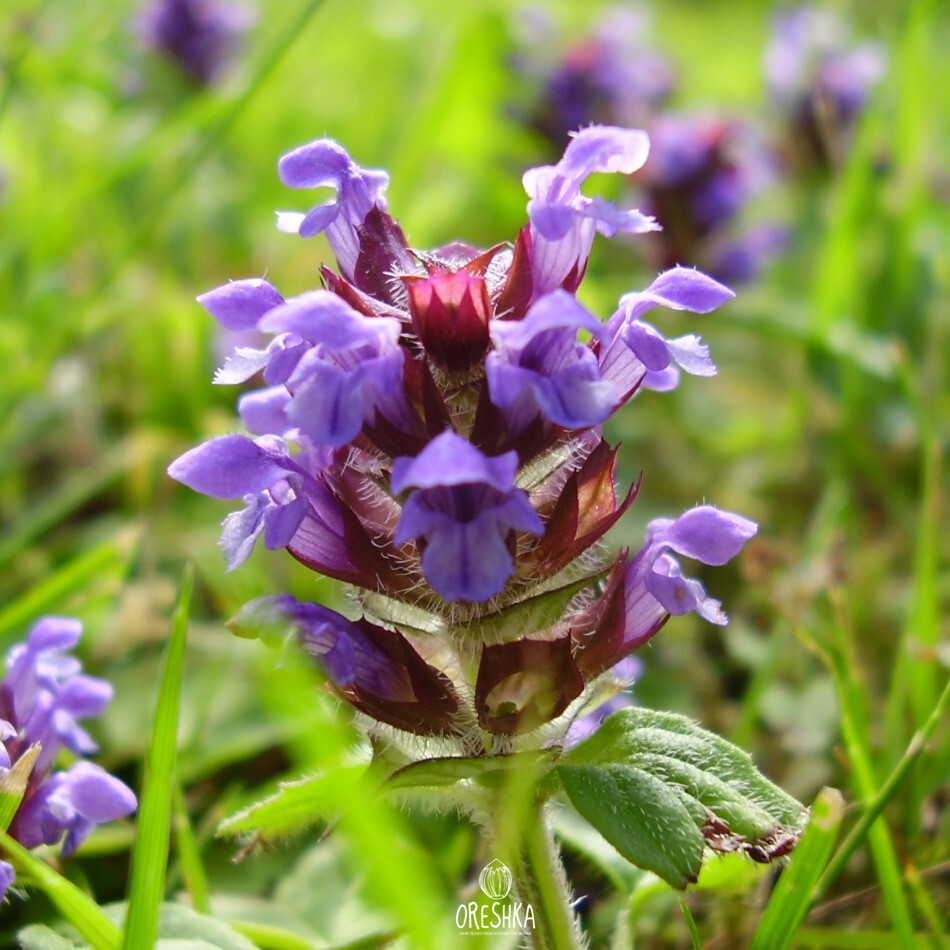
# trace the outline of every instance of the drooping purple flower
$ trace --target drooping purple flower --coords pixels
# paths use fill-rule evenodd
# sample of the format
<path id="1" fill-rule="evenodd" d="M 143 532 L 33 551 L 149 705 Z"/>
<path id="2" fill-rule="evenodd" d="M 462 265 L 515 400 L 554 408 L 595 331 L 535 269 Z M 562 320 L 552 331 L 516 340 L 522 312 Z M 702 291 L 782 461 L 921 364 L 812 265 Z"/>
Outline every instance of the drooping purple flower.
<path id="1" fill-rule="evenodd" d="M 96 745 L 78 722 L 101 714 L 112 698 L 112 688 L 108 682 L 81 674 L 81 664 L 68 652 L 78 643 L 82 626 L 72 618 L 46 617 L 34 624 L 25 642 L 14 647 L 7 658 L 7 673 L 0 685 L 0 776 L 8 780 L 7 794 L 19 794 L 20 801 L 9 828 L 10 834 L 27 848 L 55 844 L 65 837 L 62 854 L 71 854 L 97 824 L 121 818 L 136 809 L 135 795 L 122 782 L 90 762 L 78 760 L 65 772 L 52 771 L 59 752 L 64 749 L 78 757 L 96 751 Z M 10 865 L 0 862 L 0 898 L 13 879 Z"/>
<path id="2" fill-rule="evenodd" d="M 137 31 L 144 44 L 174 61 L 197 86 L 209 86 L 217 80 L 240 47 L 243 35 L 252 23 L 252 18 L 248 9 L 236 3 L 216 0 L 152 0 L 139 16 L 136 25 Z"/>
<path id="3" fill-rule="evenodd" d="M 604 326 L 566 291 L 556 291 L 535 301 L 522 321 L 495 321 L 490 331 L 494 349 L 486 361 L 486 374 L 491 400 L 503 412 L 511 433 L 518 434 L 540 413 L 545 420 L 572 430 L 597 425 L 609 416 L 615 405 L 615 389 L 612 383 L 601 380 L 597 360 L 589 346 L 577 342 L 578 330 L 585 330 L 600 340 L 606 333 Z"/>
<path id="4" fill-rule="evenodd" d="M 360 248 L 358 229 L 374 206 L 385 211 L 386 203 L 383 195 L 389 183 L 389 175 L 382 170 L 365 169 L 356 164 L 342 147 L 331 139 L 321 139 L 290 151 L 280 159 L 278 170 L 281 181 L 290 187 L 304 189 L 328 187 L 336 191 L 336 197 L 314 207 L 305 214 L 283 212 L 278 215 L 278 228 L 308 238 L 325 231 L 331 248 L 345 277 L 353 279 Z"/>
<path id="5" fill-rule="evenodd" d="M 594 173 L 610 173 L 631 174 L 643 166 L 649 150 L 649 139 L 644 132 L 608 126 L 593 126 L 577 131 L 557 165 L 532 168 L 523 176 L 523 184 L 529 196 L 528 211 L 531 224 L 531 255 L 534 300 L 561 287 L 574 291 L 583 275 L 596 231 L 610 238 L 618 232 L 640 233 L 658 228 L 652 219 L 635 210 L 623 211 L 601 197 L 586 197 L 579 191 L 587 178 Z"/>
<path id="6" fill-rule="evenodd" d="M 675 387 L 678 381 L 678 367 L 691 375 L 708 376 L 716 374 L 716 368 L 709 355 L 707 347 L 693 334 L 667 341 L 655 327 L 641 319 L 645 313 L 657 306 L 700 313 L 708 313 L 735 296 L 731 290 L 701 272 L 688 268 L 676 267 L 659 275 L 645 291 L 630 293 L 621 298 L 619 308 L 607 323 L 607 343 L 599 350 L 600 375 L 614 384 L 622 402 L 642 386 L 662 391 Z"/>
<path id="7" fill-rule="evenodd" d="M 309 503 L 304 487 L 306 476 L 297 463 L 292 460 L 285 444 L 278 437 L 266 436 L 255 441 L 243 436 L 231 435 L 213 439 L 185 453 L 168 467 L 169 476 L 199 492 L 220 499 L 244 498 L 245 510 L 229 515 L 224 522 L 221 544 L 231 570 L 243 563 L 250 554 L 257 539 L 263 533 L 266 547 L 271 550 L 282 548 L 289 544 L 308 511 Z"/>
<path id="8" fill-rule="evenodd" d="M 301 602 L 288 595 L 278 595 L 259 599 L 248 604 L 231 624 L 239 633 L 249 632 L 278 623 L 291 623 L 305 651 L 319 662 L 338 691 L 359 709 L 378 720 L 419 735 L 432 735 L 452 732 L 459 701 L 448 678 L 425 662 L 408 640 L 397 632 L 383 628 L 364 619 L 353 621 L 320 604 Z"/>
<path id="9" fill-rule="evenodd" d="M 541 535 L 543 528 L 524 491 L 513 487 L 518 457 L 513 451 L 490 459 L 458 434 L 448 430 L 436 438 L 415 458 L 396 458 L 390 482 L 394 493 L 417 489 L 406 499 L 394 541 L 398 545 L 420 537 L 426 540 L 421 562 L 428 582 L 445 600 L 484 602 L 500 592 L 515 569 L 508 543 L 509 532 L 515 530 Z"/>
<path id="10" fill-rule="evenodd" d="M 744 545 L 758 531 L 755 523 L 738 515 L 706 505 L 691 509 L 676 519 L 656 519 L 648 524 L 645 543 L 633 558 L 619 560 L 603 599 L 589 614 L 597 620 L 594 634 L 581 623 L 572 633 L 577 647 L 577 663 L 586 677 L 597 676 L 627 656 L 654 635 L 670 617 L 695 612 L 710 623 L 722 625 L 728 621 L 720 602 L 708 596 L 698 580 L 685 576 L 674 553 L 710 565 L 723 565 L 737 555 Z"/>

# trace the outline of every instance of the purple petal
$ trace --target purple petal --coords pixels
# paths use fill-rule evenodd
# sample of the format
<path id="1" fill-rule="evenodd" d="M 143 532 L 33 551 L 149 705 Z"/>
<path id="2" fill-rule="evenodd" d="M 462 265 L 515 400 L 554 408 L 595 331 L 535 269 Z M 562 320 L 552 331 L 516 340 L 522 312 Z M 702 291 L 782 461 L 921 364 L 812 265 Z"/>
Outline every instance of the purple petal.
<path id="1" fill-rule="evenodd" d="M 97 824 L 115 820 L 131 813 L 138 807 L 135 795 L 125 784 L 96 765 L 88 762 L 78 762 L 65 773 L 65 780 L 55 795 L 57 802 L 66 803 L 82 817 Z"/>
<path id="2" fill-rule="evenodd" d="M 755 522 L 729 512 L 722 511 L 712 506 L 700 506 L 686 512 L 674 521 L 659 519 L 650 523 L 647 530 L 648 538 L 659 543 L 668 545 L 678 553 L 710 565 L 723 565 L 737 555 L 744 545 L 758 531 Z"/>
<path id="3" fill-rule="evenodd" d="M 225 327 L 232 330 L 244 330 L 256 327 L 259 320 L 269 310 L 283 303 L 284 299 L 272 285 L 263 279 L 247 279 L 232 282 L 201 295 L 196 299 L 215 319 Z"/>
<path id="4" fill-rule="evenodd" d="M 335 351 L 343 351 L 365 345 L 397 344 L 401 330 L 399 321 L 394 318 L 368 317 L 358 313 L 337 295 L 325 290 L 304 292 L 268 314 L 261 322 L 261 329 L 270 333 L 292 333 L 312 343 L 325 345 Z"/>
<path id="5" fill-rule="evenodd" d="M 645 132 L 610 126 L 591 126 L 575 133 L 558 165 L 564 175 L 584 179 L 594 172 L 631 174 L 643 166 L 649 153 L 649 137 Z"/>
<path id="6" fill-rule="evenodd" d="M 398 494 L 411 487 L 420 489 L 476 483 L 482 483 L 503 492 L 511 491 L 518 465 L 516 452 L 511 451 L 500 456 L 488 457 L 465 439 L 450 430 L 446 430 L 428 444 L 416 458 L 402 457 L 395 460 L 392 471 L 391 486 L 393 493 Z"/>
<path id="7" fill-rule="evenodd" d="M 735 293 L 719 282 L 695 269 L 683 267 L 675 267 L 660 274 L 646 291 L 663 301 L 662 305 L 675 309 L 683 309 L 698 313 L 708 313 L 735 297 Z"/>
<path id="8" fill-rule="evenodd" d="M 258 435 L 270 434 L 283 436 L 292 426 L 286 411 L 291 397 L 285 386 L 279 385 L 242 395 L 238 402 L 238 410 L 245 427 L 251 432 Z"/>
<path id="9" fill-rule="evenodd" d="M 220 499 L 240 498 L 247 494 L 256 494 L 268 488 L 291 471 L 279 457 L 264 450 L 249 438 L 236 434 L 213 439 L 185 453 L 168 466 L 168 474 L 174 479 L 203 494 Z"/>
<path id="10" fill-rule="evenodd" d="M 657 559 L 645 580 L 646 586 L 649 591 L 671 615 L 678 616 L 694 611 L 708 621 L 718 625 L 724 625 L 729 621 L 719 602 L 707 596 L 699 581 L 684 576 L 679 565 L 674 558 L 663 555 Z"/>
<path id="11" fill-rule="evenodd" d="M 325 230 L 336 220 L 340 212 L 340 207 L 337 201 L 330 201 L 313 207 L 299 222 L 296 232 L 303 238 L 313 237 Z"/>
<path id="12" fill-rule="evenodd" d="M 287 410 L 288 419 L 318 445 L 337 447 L 347 444 L 358 435 L 363 425 L 365 408 L 362 393 L 363 376 L 359 373 L 345 371 L 332 364 L 321 362 L 311 371 L 305 384 L 296 390 Z"/>
<path id="13" fill-rule="evenodd" d="M 244 509 L 230 514 L 224 519 L 222 533 L 219 544 L 228 564 L 228 571 L 233 570 L 245 562 L 250 555 L 258 538 L 264 527 L 264 512 L 267 505 L 263 495 L 250 494 L 246 496 L 247 505 Z"/>
<path id="14" fill-rule="evenodd" d="M 282 183 L 293 188 L 313 188 L 327 186 L 336 187 L 346 176 L 353 163 L 347 152 L 338 144 L 332 140 L 324 138 L 301 146 L 282 156 L 278 164 L 278 173 Z"/>
<path id="15" fill-rule="evenodd" d="M 305 496 L 300 496 L 281 504 L 269 508 L 264 512 L 265 535 L 265 546 L 271 550 L 277 550 L 285 547 L 290 543 L 307 512 L 309 507 L 308 502 Z"/>
<path id="16" fill-rule="evenodd" d="M 28 649 L 31 653 L 36 654 L 51 651 L 59 651 L 71 649 L 78 643 L 82 632 L 82 625 L 79 621 L 72 618 L 51 616 L 42 618 L 34 624 L 29 633 L 27 643 Z"/>
<path id="17" fill-rule="evenodd" d="M 665 338 L 652 326 L 639 320 L 631 320 L 624 323 L 621 333 L 623 340 L 637 358 L 650 371 L 660 371 L 666 369 L 671 361 L 671 354 L 669 345 Z"/>
<path id="18" fill-rule="evenodd" d="M 494 520 L 490 518 L 480 518 L 464 524 L 455 522 L 429 535 L 429 542 L 423 555 L 423 566 L 428 582 L 446 600 L 484 602 L 502 590 L 513 570 L 512 558 Z"/>
<path id="19" fill-rule="evenodd" d="M 100 715 L 109 704 L 113 696 L 113 687 L 105 680 L 78 674 L 64 683 L 58 693 L 56 702 L 58 708 L 77 718 L 87 718 Z"/>
<path id="20" fill-rule="evenodd" d="M 0 860 L 0 903 L 4 900 L 6 892 L 15 880 L 15 873 L 13 868 L 8 862 Z"/>

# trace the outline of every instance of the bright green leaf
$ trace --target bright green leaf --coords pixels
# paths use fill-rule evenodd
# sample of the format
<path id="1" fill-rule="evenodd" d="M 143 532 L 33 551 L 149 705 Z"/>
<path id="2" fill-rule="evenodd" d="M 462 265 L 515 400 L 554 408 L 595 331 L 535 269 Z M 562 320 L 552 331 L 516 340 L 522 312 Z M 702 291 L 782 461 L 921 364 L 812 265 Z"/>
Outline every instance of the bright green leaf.
<path id="1" fill-rule="evenodd" d="M 697 880 L 702 862 L 704 842 L 694 813 L 680 794 L 662 781 L 639 769 L 622 765 L 564 766 L 557 770 L 568 798 L 580 814 L 595 828 L 628 860 L 637 866 L 654 872 L 674 887 L 683 888 Z"/>

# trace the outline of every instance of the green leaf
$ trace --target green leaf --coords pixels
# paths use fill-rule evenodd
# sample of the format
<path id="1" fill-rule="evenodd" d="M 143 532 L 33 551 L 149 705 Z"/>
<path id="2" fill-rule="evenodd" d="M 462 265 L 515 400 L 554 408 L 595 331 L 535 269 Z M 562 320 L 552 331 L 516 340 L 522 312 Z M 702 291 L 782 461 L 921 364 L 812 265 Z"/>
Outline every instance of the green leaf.
<path id="1" fill-rule="evenodd" d="M 42 747 L 38 744 L 34 744 L 27 749 L 4 775 L 0 777 L 0 830 L 6 831 L 12 822 L 26 791 L 28 781 L 36 761 L 40 754 Z"/>
<path id="2" fill-rule="evenodd" d="M 171 819 L 180 703 L 189 611 L 194 575 L 190 564 L 185 570 L 171 638 L 166 649 L 151 739 L 146 761 L 142 795 L 138 818 L 136 843 L 133 851 L 130 890 L 123 945 L 127 950 L 154 945 L 158 931 L 160 905 L 164 897 Z"/>
<path id="3" fill-rule="evenodd" d="M 281 782 L 276 793 L 253 804 L 224 820 L 218 828 L 218 835 L 225 836 L 255 834 L 263 843 L 305 830 L 320 822 L 337 818 L 346 805 L 352 804 L 367 770 L 363 765 L 342 768 L 292 781 Z"/>
<path id="4" fill-rule="evenodd" d="M 694 813 L 677 791 L 643 770 L 622 765 L 599 765 L 595 766 L 559 766 L 557 770 L 568 798 L 580 814 L 595 828 L 629 861 L 637 866 L 655 873 L 674 887 L 683 888 L 697 880 L 702 862 L 704 841 Z"/>
<path id="5" fill-rule="evenodd" d="M 385 781 L 384 790 L 389 791 L 408 788 L 450 786 L 462 781 L 475 780 L 490 783 L 496 778 L 498 773 L 529 769 L 535 779 L 544 771 L 546 762 L 553 761 L 553 754 L 530 752 L 505 756 L 483 757 L 448 757 L 429 759 L 412 763 L 396 771 Z"/>
<path id="6" fill-rule="evenodd" d="M 514 640 L 524 635 L 524 631 L 545 629 L 561 619 L 569 602 L 580 592 L 606 576 L 608 570 L 599 570 L 561 587 L 538 594 L 506 607 L 501 611 L 484 615 L 479 621 L 480 634 L 486 642 L 499 643 Z M 465 637 L 465 631 L 459 627 L 455 635 Z"/>
<path id="7" fill-rule="evenodd" d="M 46 895 L 83 938 L 97 950 L 118 950 L 121 943 L 121 935 L 118 929 L 107 917 L 91 897 L 55 871 L 4 832 L 0 832 L 0 847 L 10 859 L 19 874 L 29 877 Z"/>
<path id="8" fill-rule="evenodd" d="M 801 805 L 762 776 L 746 753 L 682 716 L 639 708 L 620 710 L 604 722 L 595 734 L 562 757 L 556 770 L 574 807 L 627 859 L 680 888 L 696 881 L 705 845 L 719 852 L 743 851 L 764 864 L 794 848 L 806 815 Z"/>
<path id="9" fill-rule="evenodd" d="M 36 924 L 26 927 L 17 934 L 17 941 L 22 950 L 76 950 L 82 945 L 60 934 L 48 926 Z"/>
<path id="10" fill-rule="evenodd" d="M 750 944 L 750 950 L 783 950 L 788 946 L 809 909 L 819 879 L 830 859 L 844 813 L 845 803 L 839 791 L 824 787 L 811 808 L 811 819 L 794 856 L 780 878 L 778 884 L 772 894 Z"/>

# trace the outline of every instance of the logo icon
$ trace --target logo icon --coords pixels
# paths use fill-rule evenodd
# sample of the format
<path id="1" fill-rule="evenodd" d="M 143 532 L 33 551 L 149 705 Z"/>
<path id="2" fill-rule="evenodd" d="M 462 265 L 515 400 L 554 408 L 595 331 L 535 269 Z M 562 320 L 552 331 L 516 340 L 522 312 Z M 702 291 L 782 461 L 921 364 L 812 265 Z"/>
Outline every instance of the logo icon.
<path id="1" fill-rule="evenodd" d="M 486 896 L 497 901 L 504 899 L 510 892 L 512 885 L 512 875 L 507 866 L 498 859 L 494 859 L 482 869 L 479 875 L 479 886 Z"/>

